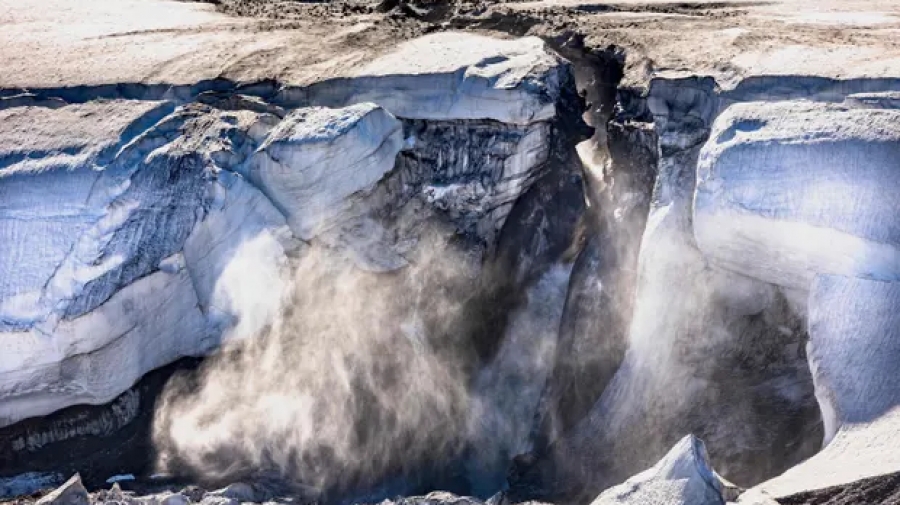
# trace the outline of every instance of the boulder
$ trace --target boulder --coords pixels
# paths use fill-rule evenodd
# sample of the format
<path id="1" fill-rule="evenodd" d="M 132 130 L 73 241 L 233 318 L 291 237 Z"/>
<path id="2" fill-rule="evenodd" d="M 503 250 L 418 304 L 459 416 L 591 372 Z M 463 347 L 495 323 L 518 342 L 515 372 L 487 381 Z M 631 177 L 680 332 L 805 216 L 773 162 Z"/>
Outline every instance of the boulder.
<path id="1" fill-rule="evenodd" d="M 710 465 L 703 442 L 693 436 L 689 435 L 680 440 L 655 466 L 600 494 L 590 505 L 725 505 L 723 494 L 724 487 Z"/>
<path id="2" fill-rule="evenodd" d="M 900 190 L 900 170 L 896 170 L 900 151 L 900 111 L 850 108 L 843 106 L 802 102 L 750 103 L 732 105 L 718 117 L 698 162 L 693 214 L 694 232 L 698 246 L 705 256 L 718 265 L 773 284 L 806 290 L 816 274 L 822 273 L 889 281 L 900 279 L 900 222 L 896 218 L 895 196 Z"/>

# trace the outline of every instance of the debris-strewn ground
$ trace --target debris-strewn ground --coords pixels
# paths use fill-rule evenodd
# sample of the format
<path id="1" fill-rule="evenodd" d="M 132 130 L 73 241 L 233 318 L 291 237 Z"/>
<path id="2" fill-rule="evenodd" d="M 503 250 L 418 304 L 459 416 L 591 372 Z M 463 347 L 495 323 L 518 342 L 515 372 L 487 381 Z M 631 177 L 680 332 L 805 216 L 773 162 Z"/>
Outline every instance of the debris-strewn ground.
<path id="1" fill-rule="evenodd" d="M 404 39 L 437 30 L 456 29 L 493 30 L 500 34 L 558 36 L 567 32 L 582 32 L 585 44 L 592 47 L 620 46 L 628 54 L 625 84 L 642 84 L 650 77 L 709 73 L 724 86 L 751 75 L 787 74 L 850 78 L 857 77 L 900 76 L 900 3 L 889 0 L 745 1 L 740 0 L 679 2 L 620 0 L 613 2 L 595 0 L 475 1 L 443 2 L 427 0 L 353 0 L 309 2 L 290 0 L 221 0 L 200 3 L 163 0 L 0 0 L 0 59 L 3 63 L 0 88 L 65 86 L 110 83 L 141 82 L 187 83 L 220 76 L 245 81 L 272 77 L 295 85 L 346 73 Z"/>
<path id="2" fill-rule="evenodd" d="M 779 500 L 781 505 L 851 505 L 874 504 L 900 504 L 900 473 L 866 479 L 845 485 L 801 493 L 790 497 Z"/>

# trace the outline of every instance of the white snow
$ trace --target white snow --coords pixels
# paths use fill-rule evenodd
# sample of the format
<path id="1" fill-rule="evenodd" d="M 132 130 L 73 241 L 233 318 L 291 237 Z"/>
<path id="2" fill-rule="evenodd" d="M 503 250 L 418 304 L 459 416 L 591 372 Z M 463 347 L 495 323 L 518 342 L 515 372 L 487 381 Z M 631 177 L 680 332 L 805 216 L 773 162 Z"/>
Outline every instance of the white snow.
<path id="1" fill-rule="evenodd" d="M 709 141 L 702 150 L 697 170 L 698 179 L 693 212 L 694 231 L 700 250 L 716 264 L 774 284 L 805 290 L 818 272 L 885 280 L 900 280 L 900 226 L 896 219 L 896 196 L 900 191 L 900 174 L 896 161 L 900 155 L 900 111 L 851 109 L 840 106 L 796 102 L 768 103 L 754 102 L 731 106 L 715 122 Z"/>
<path id="2" fill-rule="evenodd" d="M 630 478 L 626 482 L 605 491 L 593 501 L 593 505 L 724 505 L 723 486 L 709 464 L 708 456 L 703 442 L 689 434 L 682 439 L 653 467 Z"/>
<path id="3" fill-rule="evenodd" d="M 556 114 L 555 103 L 559 96 L 561 71 L 565 62 L 547 50 L 543 41 L 536 37 L 503 40 L 464 32 L 440 32 L 404 42 L 394 51 L 351 73 L 349 78 L 318 83 L 309 88 L 310 101 L 316 105 L 337 106 L 362 102 L 378 103 L 399 117 L 414 119 L 490 119 L 513 124 L 525 124 L 552 119 Z"/>

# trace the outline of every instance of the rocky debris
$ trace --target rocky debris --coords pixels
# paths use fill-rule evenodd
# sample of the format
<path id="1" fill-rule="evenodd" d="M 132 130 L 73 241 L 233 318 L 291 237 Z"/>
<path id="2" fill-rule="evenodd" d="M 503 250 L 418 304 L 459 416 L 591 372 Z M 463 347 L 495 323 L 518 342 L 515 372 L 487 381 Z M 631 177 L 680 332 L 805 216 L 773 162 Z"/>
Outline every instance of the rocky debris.
<path id="1" fill-rule="evenodd" d="M 438 491 L 422 496 L 401 497 L 395 500 L 386 500 L 380 503 L 383 505 L 482 505 L 484 502 L 475 498 L 463 496 L 458 496 L 452 493 Z"/>
<path id="2" fill-rule="evenodd" d="M 802 493 L 779 499 L 776 504 L 783 505 L 842 505 L 871 504 L 893 504 L 900 503 L 900 474 L 893 474 L 863 479 L 855 482 Z"/>
<path id="3" fill-rule="evenodd" d="M 34 497 L 22 497 L 12 502 L 18 505 L 56 504 L 65 505 L 226 505 L 253 504 L 288 505 L 320 503 L 319 498 L 310 488 L 294 487 L 290 489 L 269 486 L 260 482 L 237 482 L 220 489 L 209 491 L 196 486 L 189 486 L 179 490 L 175 488 L 157 489 L 148 488 L 142 491 L 124 490 L 116 483 L 111 488 L 88 493 L 75 474 L 69 481 L 48 493 L 39 499 Z M 457 495 L 449 492 L 435 491 L 425 495 L 400 497 L 374 502 L 361 501 L 357 503 L 369 503 L 383 505 L 504 505 L 508 503 L 500 493 L 485 502 L 473 497 Z"/>
<path id="4" fill-rule="evenodd" d="M 35 505 L 90 505 L 90 499 L 87 491 L 81 482 L 80 476 L 76 474 L 60 487 L 38 500 Z"/>
<path id="5" fill-rule="evenodd" d="M 892 110 L 850 109 L 840 106 L 791 102 L 777 103 L 752 102 L 731 106 L 716 121 L 698 162 L 698 180 L 693 212 L 694 231 L 700 251 L 718 265 L 767 282 L 806 291 L 815 274 L 824 273 L 887 280 L 900 279 L 900 234 L 892 198 L 900 188 L 900 173 L 895 168 L 900 149 L 900 112 Z"/>
<path id="6" fill-rule="evenodd" d="M 676 444 L 667 455 L 653 467 L 602 493 L 593 501 L 593 505 L 724 505 L 723 486 L 710 465 L 703 442 L 689 434 Z"/>

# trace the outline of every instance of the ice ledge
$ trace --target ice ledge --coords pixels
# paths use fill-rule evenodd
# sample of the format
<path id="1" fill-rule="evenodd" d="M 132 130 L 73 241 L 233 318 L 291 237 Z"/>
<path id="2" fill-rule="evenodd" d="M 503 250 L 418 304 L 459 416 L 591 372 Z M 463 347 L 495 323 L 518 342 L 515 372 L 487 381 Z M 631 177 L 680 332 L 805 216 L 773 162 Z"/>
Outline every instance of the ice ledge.
<path id="1" fill-rule="evenodd" d="M 489 119 L 512 124 L 525 125 L 554 118 L 564 76 L 568 63 L 547 48 L 542 40 L 536 37 L 505 40 L 462 32 L 441 32 L 402 43 L 396 50 L 341 78 L 316 83 L 305 89 L 296 88 L 285 91 L 285 98 L 319 106 L 337 107 L 364 102 L 376 102 L 399 118 L 442 120 Z"/>
<path id="2" fill-rule="evenodd" d="M 900 172 L 895 161 L 900 158 L 900 110 L 860 109 L 804 102 L 754 102 L 731 106 L 715 122 L 708 141 L 701 152 L 697 168 L 697 181 L 693 209 L 693 226 L 699 249 L 714 263 L 767 282 L 797 289 L 807 289 L 814 275 L 824 273 L 883 280 L 900 280 L 900 222 L 896 218 L 896 196 L 900 191 Z"/>

